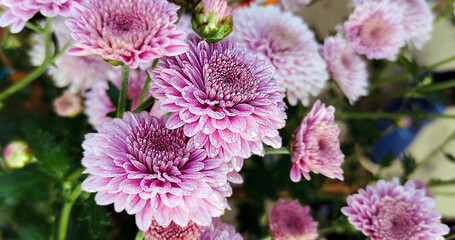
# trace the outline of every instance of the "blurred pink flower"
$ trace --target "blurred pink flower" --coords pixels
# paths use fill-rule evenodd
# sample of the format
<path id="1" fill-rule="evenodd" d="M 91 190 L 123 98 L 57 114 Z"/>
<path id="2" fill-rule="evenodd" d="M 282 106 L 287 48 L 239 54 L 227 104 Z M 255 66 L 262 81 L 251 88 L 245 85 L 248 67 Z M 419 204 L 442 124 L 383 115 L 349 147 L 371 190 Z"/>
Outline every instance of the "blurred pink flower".
<path id="1" fill-rule="evenodd" d="M 318 222 L 314 221 L 312 217 L 309 213 L 310 209 L 309 206 L 301 206 L 298 200 L 290 201 L 292 200 L 279 199 L 274 206 L 269 215 L 269 225 L 272 235 L 275 240 L 315 240 L 318 236 Z"/>
<path id="2" fill-rule="evenodd" d="M 68 91 L 64 91 L 59 97 L 55 98 L 53 103 L 56 114 L 61 117 L 74 117 L 76 116 L 83 111 L 82 100 L 80 96 L 76 94 L 72 93 Z"/>
<path id="3" fill-rule="evenodd" d="M 5 27 L 11 25 L 10 31 L 13 33 L 17 33 L 21 31 L 24 27 L 27 21 L 31 19 L 35 14 L 39 12 L 43 15 L 47 17 L 54 17 L 58 15 L 68 17 L 70 14 L 70 10 L 74 5 L 83 1 L 84 0 L 0 0 L 0 5 L 4 6 L 9 9 L 5 11 L 0 18 L 0 27 Z"/>
<path id="4" fill-rule="evenodd" d="M 360 54 L 365 54 L 368 59 L 386 59 L 392 61 L 396 59 L 400 50 L 405 44 L 408 36 L 402 23 L 405 10 L 399 5 L 391 0 L 386 0 L 376 1 L 366 1 L 356 7 L 354 11 L 349 17 L 340 30 L 345 33 L 348 40 L 354 50 Z"/>
<path id="5" fill-rule="evenodd" d="M 443 235 L 447 234 L 450 230 L 448 226 L 441 223 L 441 215 L 435 208 L 436 202 L 433 198 L 425 196 L 425 189 L 416 189 L 416 183 L 412 180 L 408 181 L 404 186 L 400 185 L 398 178 L 394 178 L 390 183 L 380 179 L 375 186 L 367 186 L 366 190 L 360 189 L 358 193 L 348 197 L 347 202 L 348 206 L 341 209 L 342 213 L 348 217 L 350 223 L 357 229 L 361 231 L 373 240 L 398 239 L 420 240 L 420 239 L 443 240 Z"/>
<path id="6" fill-rule="evenodd" d="M 324 42 L 324 45 L 320 47 L 320 51 L 327 64 L 329 71 L 348 99 L 352 106 L 357 101 L 360 96 L 365 96 L 369 93 L 367 89 L 369 84 L 367 66 L 364 60 L 360 56 L 355 53 L 349 44 L 340 34 L 334 37 L 327 37 Z"/>
<path id="7" fill-rule="evenodd" d="M 292 181 L 297 182 L 301 180 L 301 175 L 310 180 L 309 170 L 325 175 L 330 178 L 344 179 L 342 175 L 343 171 L 340 167 L 344 160 L 344 156 L 340 149 L 340 144 L 338 138 L 340 130 L 334 120 L 334 113 L 335 109 L 332 105 L 327 108 L 318 99 L 314 104 L 312 109 L 302 121 L 293 136 L 293 140 L 291 144 L 291 154 L 292 168 L 290 172 L 290 177 Z"/>
<path id="8" fill-rule="evenodd" d="M 123 62 L 135 70 L 140 64 L 149 65 L 157 58 L 164 56 L 171 56 L 183 53 L 188 49 L 184 41 L 185 35 L 184 31 L 178 29 L 174 23 L 178 20 L 177 11 L 180 7 L 164 0 L 130 0 L 126 1 L 116 0 L 88 0 L 83 3 L 73 10 L 73 18 L 67 20 L 67 25 L 72 31 L 72 36 L 76 41 L 73 47 L 68 50 L 69 53 L 80 56 L 93 55 L 98 55 L 105 59 L 116 62 Z"/>
<path id="9" fill-rule="evenodd" d="M 201 240 L 243 240 L 243 238 L 240 234 L 236 232 L 234 226 L 224 223 L 218 218 L 213 218 L 212 223 L 209 227 L 206 227 L 204 232 L 196 239 Z"/>
<path id="10" fill-rule="evenodd" d="M 269 6 L 263 7 L 253 6 L 248 8 L 243 8 L 237 9 L 234 13 L 234 30 L 232 34 L 233 38 L 241 45 L 257 54 L 259 59 L 263 60 L 275 67 L 276 71 L 274 78 L 286 89 L 288 101 L 292 105 L 296 105 L 299 100 L 307 107 L 311 96 L 317 96 L 324 87 L 329 77 L 325 63 L 318 51 L 318 45 L 315 39 L 314 34 L 303 21 L 301 17 L 296 16 L 289 12 L 283 12 L 276 6 Z"/>

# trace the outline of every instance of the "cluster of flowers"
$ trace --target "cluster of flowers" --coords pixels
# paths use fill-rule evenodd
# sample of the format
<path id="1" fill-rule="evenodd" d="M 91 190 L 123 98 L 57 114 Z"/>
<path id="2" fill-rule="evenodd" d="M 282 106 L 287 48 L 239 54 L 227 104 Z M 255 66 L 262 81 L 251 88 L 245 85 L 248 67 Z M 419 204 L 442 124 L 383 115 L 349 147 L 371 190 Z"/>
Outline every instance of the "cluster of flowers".
<path id="1" fill-rule="evenodd" d="M 367 65 L 361 55 L 371 59 L 395 59 L 401 48 L 408 42 L 419 48 L 429 39 L 433 17 L 424 0 L 363 0 L 351 1 L 355 8 L 348 20 L 337 28 L 340 33 L 327 39 L 319 46 L 312 32 L 299 16 L 287 10 L 293 6 L 305 6 L 309 1 L 281 1 L 279 6 L 258 4 L 232 10 L 224 0 L 203 0 L 195 6 L 191 22 L 184 15 L 177 24 L 179 7 L 165 0 L 0 0 L 0 4 L 7 9 L 0 19 L 0 26 L 12 25 L 11 32 L 19 32 L 33 15 L 39 12 L 48 17 L 59 15 L 70 18 L 55 17 L 52 28 L 59 42 L 68 42 L 71 35 L 75 43 L 48 70 L 59 87 L 69 86 L 68 91 L 54 103 L 60 115 L 73 116 L 80 99 L 73 100 L 75 92 L 85 96 L 86 113 L 97 132 L 86 135 L 82 164 L 89 175 L 82 185 L 84 191 L 97 193 L 95 199 L 99 205 L 114 204 L 115 210 L 135 215 L 137 226 L 150 239 L 242 239 L 232 226 L 223 223 L 218 219 L 229 206 L 226 198 L 232 194 L 230 183 L 242 183 L 240 172 L 244 160 L 253 154 L 265 155 L 263 143 L 279 149 L 282 144 L 278 130 L 286 126 L 285 95 L 290 105 L 301 103 L 308 107 L 311 97 L 319 96 L 331 74 L 352 105 L 361 96 L 367 95 L 368 79 Z M 348 207 L 341 209 L 354 226 L 373 239 L 443 239 L 449 228 L 440 222 L 440 214 L 433 209 L 436 202 L 411 180 L 402 187 L 396 179 L 391 182 L 379 181 L 377 185 L 348 198 Z M 339 129 L 334 120 L 334 108 L 317 100 L 294 134 L 291 146 L 292 161 L 291 180 L 297 183 L 303 176 L 310 181 L 310 171 L 318 172 L 328 177 L 343 180 L 341 165 L 344 159 L 338 139 Z M 316 239 L 318 225 L 309 214 L 309 206 L 303 207 L 296 201 L 279 200 L 270 214 L 270 228 L 275 239 Z M 132 70 L 128 80 L 128 96 L 133 111 L 146 97 L 153 96 L 157 101 L 150 112 L 126 113 L 120 119 L 106 116 L 115 109 L 107 93 L 109 82 L 120 90 L 120 70 L 112 65 L 128 65 Z M 44 57 L 44 41 L 36 36 L 36 43 L 30 54 L 35 65 L 40 65 Z M 151 67 L 155 59 L 159 59 L 157 67 Z"/>

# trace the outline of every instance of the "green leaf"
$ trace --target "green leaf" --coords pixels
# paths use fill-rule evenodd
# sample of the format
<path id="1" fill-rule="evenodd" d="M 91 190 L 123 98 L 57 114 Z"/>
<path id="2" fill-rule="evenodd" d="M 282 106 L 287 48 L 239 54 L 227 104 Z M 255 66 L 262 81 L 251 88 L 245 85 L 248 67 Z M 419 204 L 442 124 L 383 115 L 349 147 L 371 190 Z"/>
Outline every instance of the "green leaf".
<path id="1" fill-rule="evenodd" d="M 89 224 L 90 231 L 95 238 L 98 237 L 104 227 L 109 226 L 111 221 L 110 215 L 105 207 L 97 205 L 94 200 L 93 196 L 90 197 L 90 198 L 83 202 L 83 205 L 82 216 L 80 220 L 88 220 Z"/>
<path id="2" fill-rule="evenodd" d="M 67 151 L 65 142 L 57 142 L 54 136 L 47 132 L 45 132 L 38 128 L 34 123 L 26 120 L 22 128 L 24 133 L 26 140 L 30 146 L 34 155 L 37 159 L 40 164 L 40 167 L 48 174 L 56 179 L 63 180 L 64 176 L 67 174 L 73 159 L 69 155 Z"/>
<path id="3" fill-rule="evenodd" d="M 115 109 L 117 108 L 118 100 L 119 102 L 120 93 L 119 88 L 114 85 L 111 81 L 108 81 L 108 85 L 109 87 L 107 91 L 106 92 L 111 102 Z"/>
<path id="4" fill-rule="evenodd" d="M 26 198 L 31 201 L 33 201 L 38 198 L 46 198 L 47 196 L 46 191 L 42 191 L 47 188 L 45 186 L 50 184 L 51 182 L 49 178 L 36 170 L 32 168 L 36 168 L 36 164 L 29 164 L 26 168 L 20 169 L 4 175 L 0 176 L 0 182 L 2 186 L 0 188 L 0 198 L 5 205 L 15 205 L 22 200 Z"/>
<path id="5" fill-rule="evenodd" d="M 381 165 L 381 167 L 386 167 L 390 166 L 392 162 L 394 159 L 394 155 L 392 150 L 388 150 L 390 151 L 382 158 Z"/>

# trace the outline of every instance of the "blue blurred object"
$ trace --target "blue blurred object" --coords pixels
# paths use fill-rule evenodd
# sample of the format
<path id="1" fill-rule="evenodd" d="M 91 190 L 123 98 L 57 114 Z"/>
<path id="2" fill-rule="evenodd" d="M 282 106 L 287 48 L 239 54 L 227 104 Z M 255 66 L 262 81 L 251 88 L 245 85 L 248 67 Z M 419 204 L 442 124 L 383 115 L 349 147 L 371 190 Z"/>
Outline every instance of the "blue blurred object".
<path id="1" fill-rule="evenodd" d="M 2 68 L 0 71 L 0 80 L 2 80 L 4 76 L 10 72 L 11 72 L 11 69 L 6 68 Z"/>
<path id="2" fill-rule="evenodd" d="M 403 118 L 398 121 L 398 124 L 388 119 L 382 119 L 378 121 L 379 127 L 382 131 L 388 130 L 381 140 L 376 143 L 373 148 L 371 159 L 373 162 L 378 164 L 382 162 L 385 157 L 391 157 L 394 159 L 398 157 L 407 147 L 413 140 L 419 131 L 426 125 L 433 120 L 419 120 L 414 122 L 409 118 Z M 396 112 L 400 110 L 406 111 L 421 111 L 430 114 L 443 114 L 445 107 L 442 103 L 436 103 L 423 99 L 408 99 L 406 102 L 400 101 L 395 102 L 388 110 L 388 112 Z"/>

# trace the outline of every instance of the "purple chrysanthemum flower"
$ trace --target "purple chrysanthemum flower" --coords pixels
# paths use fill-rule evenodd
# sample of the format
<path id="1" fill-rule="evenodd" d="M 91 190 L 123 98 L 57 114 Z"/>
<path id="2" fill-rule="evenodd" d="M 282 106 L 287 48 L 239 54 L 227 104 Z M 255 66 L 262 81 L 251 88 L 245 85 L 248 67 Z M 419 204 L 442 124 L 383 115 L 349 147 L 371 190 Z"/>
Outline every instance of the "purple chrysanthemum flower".
<path id="1" fill-rule="evenodd" d="M 169 226 L 165 228 L 159 225 L 156 221 L 152 221 L 150 228 L 144 233 L 145 240 L 185 240 L 196 239 L 201 233 L 204 229 L 204 227 L 196 224 L 190 221 L 186 227 L 182 227 L 178 225 L 173 222 L 171 222 Z"/>
<path id="2" fill-rule="evenodd" d="M 82 2 L 82 0 L 0 0 L 0 5 L 3 5 L 8 8 L 2 15 L 0 18 L 0 27 L 5 27 L 11 25 L 10 31 L 13 33 L 17 33 L 21 31 L 24 27 L 27 21 L 31 19 L 35 14 L 39 12 L 47 17 L 54 17 L 58 15 L 61 15 L 66 17 L 70 15 L 70 9 L 76 4 Z"/>
<path id="3" fill-rule="evenodd" d="M 257 59 L 253 53 L 234 45 L 233 41 L 225 39 L 221 42 L 210 44 L 201 40 L 193 33 L 188 39 L 189 49 L 187 53 L 173 57 L 166 57 L 160 61 L 157 68 L 152 69 L 150 73 L 154 82 L 152 92 L 155 98 L 162 100 L 161 108 L 166 111 L 172 112 L 166 126 L 173 129 L 183 126 L 185 135 L 191 138 L 190 143 L 198 148 L 204 147 L 211 158 L 219 154 L 227 161 L 236 156 L 247 158 L 253 153 L 261 155 L 265 154 L 262 142 L 277 148 L 281 146 L 281 139 L 277 129 L 284 127 L 286 116 L 284 111 L 286 106 L 283 101 L 284 91 L 272 77 L 274 72 L 272 67 Z"/>
<path id="4" fill-rule="evenodd" d="M 340 34 L 334 37 L 329 37 L 325 39 L 324 44 L 320 49 L 321 54 L 326 61 L 329 71 L 348 99 L 351 105 L 355 103 L 360 96 L 365 96 L 369 93 L 367 89 L 369 84 L 367 66 L 364 60 L 360 56 L 355 53 L 349 44 Z"/>
<path id="5" fill-rule="evenodd" d="M 73 10 L 73 18 L 67 21 L 67 25 L 73 31 L 72 36 L 76 41 L 75 45 L 68 50 L 72 54 L 80 56 L 91 55 L 98 55 L 105 59 L 115 61 L 122 62 L 128 65 L 132 68 L 136 68 L 141 64 L 147 65 L 152 63 L 154 59 L 164 56 L 171 56 L 180 54 L 186 51 L 187 47 L 184 41 L 185 37 L 185 33 L 174 24 L 179 19 L 176 12 L 180 7 L 164 0 L 88 0 Z"/>
<path id="6" fill-rule="evenodd" d="M 434 16 L 429 6 L 425 0 L 391 0 L 389 1 L 398 4 L 404 11 L 403 15 L 402 22 L 403 27 L 406 32 L 405 36 L 408 43 L 411 44 L 418 49 L 421 49 L 426 42 L 431 38 L 431 34 L 433 27 Z M 367 1 L 374 1 L 379 2 L 385 0 L 351 0 L 351 6 L 357 6 L 362 4 Z"/>
<path id="7" fill-rule="evenodd" d="M 48 68 L 47 72 L 52 78 L 57 87 L 68 87 L 68 90 L 73 93 L 80 93 L 84 94 L 89 88 L 91 88 L 96 79 L 105 78 L 107 74 L 114 70 L 113 66 L 99 58 L 94 56 L 74 56 L 65 52 L 64 52 Z M 55 35 L 58 42 L 61 46 L 67 43 L 71 38 L 71 33 L 65 24 L 65 18 L 61 17 L 57 17 L 52 20 L 51 30 Z M 43 63 L 45 56 L 45 45 L 44 40 L 41 35 L 36 34 L 32 37 L 35 41 L 29 53 L 30 58 L 32 65 L 39 66 Z"/>
<path id="8" fill-rule="evenodd" d="M 318 99 L 314 104 L 312 109 L 302 121 L 293 136 L 293 140 L 291 144 L 291 152 L 292 168 L 290 172 L 290 177 L 292 181 L 297 182 L 301 180 L 301 175 L 310 180 L 309 172 L 312 171 L 320 173 L 330 178 L 344 179 L 342 175 L 343 171 L 340 167 L 344 160 L 344 156 L 340 148 L 338 137 L 340 130 L 334 120 L 334 113 L 335 109 L 332 105 L 327 108 Z"/>
<path id="9" fill-rule="evenodd" d="M 243 8 L 237 9 L 234 13 L 234 30 L 232 34 L 238 43 L 251 50 L 257 54 L 259 58 L 271 64 L 275 67 L 276 71 L 275 79 L 287 90 L 287 96 L 288 100 L 291 105 L 296 105 L 299 100 L 305 105 L 308 105 L 310 96 L 317 96 L 321 91 L 329 77 L 327 72 L 325 63 L 318 51 L 318 45 L 315 39 L 314 34 L 302 20 L 302 18 L 294 15 L 289 12 L 283 12 L 276 6 L 271 6 L 263 7 L 254 6 L 247 8 Z"/>
<path id="10" fill-rule="evenodd" d="M 402 23 L 404 10 L 400 5 L 388 0 L 380 1 L 366 1 L 356 7 L 354 11 L 349 17 L 340 30 L 344 32 L 353 49 L 360 54 L 365 54 L 368 59 L 380 59 L 395 60 L 401 48 L 405 45 L 407 36 Z"/>
<path id="11" fill-rule="evenodd" d="M 85 112 L 88 117 L 88 121 L 92 126 L 97 127 L 102 123 L 110 120 L 113 118 L 106 116 L 115 110 L 114 106 L 106 91 L 109 89 L 107 78 L 101 78 L 96 80 L 91 89 L 86 95 L 85 106 Z M 131 103 L 131 111 L 137 108 L 140 98 L 141 93 L 147 77 L 147 73 L 144 71 L 136 70 L 132 70 L 129 75 L 127 96 Z M 108 74 L 111 81 L 117 89 L 120 89 L 121 75 L 120 71 L 114 71 Z M 147 92 L 146 97 L 152 96 L 150 92 Z"/>
<path id="12" fill-rule="evenodd" d="M 293 201 L 291 200 L 279 199 L 274 206 L 269 215 L 269 225 L 272 235 L 275 240 L 315 240 L 318 236 L 318 222 L 314 221 L 312 217 L 309 213 L 310 209 L 309 206 L 301 206 L 297 199 Z"/>
<path id="13" fill-rule="evenodd" d="M 205 150 L 194 148 L 188 144 L 189 138 L 184 135 L 182 128 L 171 130 L 165 127 L 167 116 L 159 119 L 150 116 L 146 111 L 139 114 L 125 113 L 123 119 L 115 119 L 97 127 L 98 133 L 87 134 L 85 140 L 82 145 L 85 151 L 82 163 L 86 168 L 85 173 L 91 174 L 82 182 L 82 190 L 89 192 L 97 192 L 95 200 L 100 205 L 107 205 L 113 203 L 117 212 L 125 210 L 130 214 L 135 214 L 137 227 L 143 231 L 149 230 L 153 219 L 161 226 L 165 228 L 172 222 L 182 227 L 187 226 L 190 221 L 202 226 L 210 225 L 212 217 L 217 217 L 223 214 L 225 209 L 229 207 L 226 200 L 230 186 L 226 179 L 227 169 L 226 163 L 218 158 L 208 158 Z"/>
<path id="14" fill-rule="evenodd" d="M 218 218 L 213 218 L 212 223 L 209 227 L 206 227 L 204 232 L 196 239 L 201 240 L 243 240 L 243 238 L 240 234 L 236 232 L 234 226 L 224 223 Z"/>
<path id="15" fill-rule="evenodd" d="M 398 178 L 394 178 L 390 183 L 380 179 L 375 186 L 367 186 L 366 190 L 360 189 L 358 193 L 348 197 L 347 202 L 348 206 L 341 209 L 342 213 L 347 216 L 351 224 L 373 240 L 405 239 L 408 240 L 444 240 L 442 236 L 448 233 L 450 229 L 446 225 L 441 223 L 441 215 L 435 208 L 436 202 L 433 198 L 425 196 L 425 189 L 416 189 L 414 181 L 410 180 L 403 186 L 400 185 Z"/>

